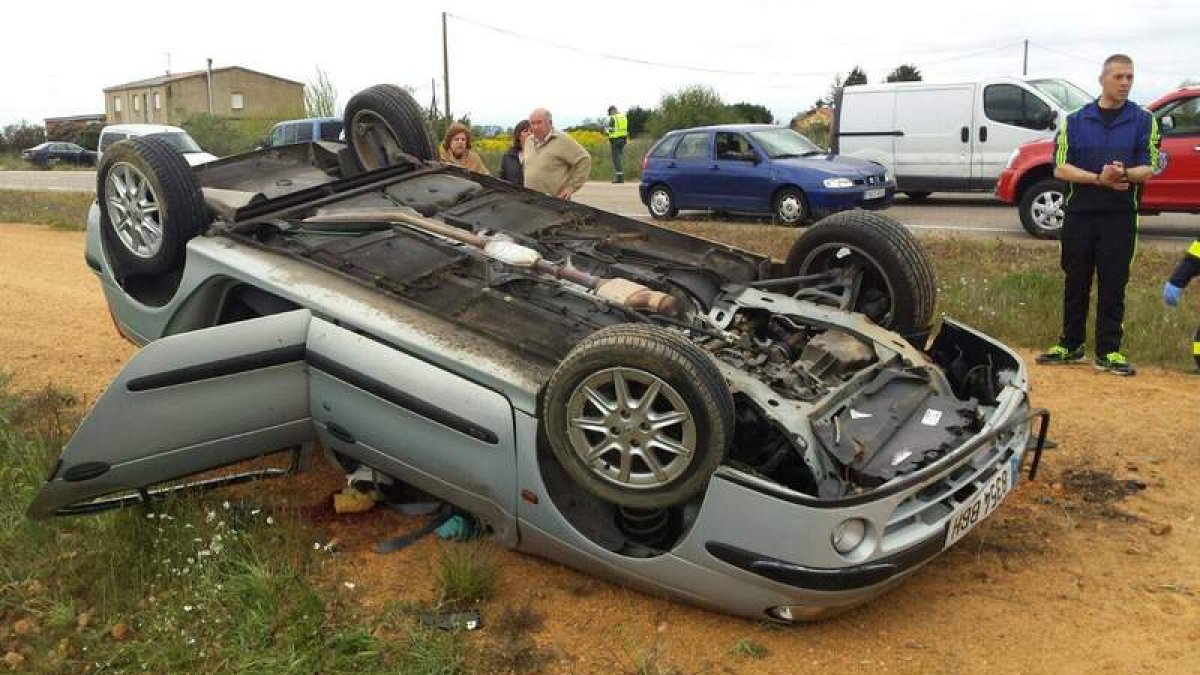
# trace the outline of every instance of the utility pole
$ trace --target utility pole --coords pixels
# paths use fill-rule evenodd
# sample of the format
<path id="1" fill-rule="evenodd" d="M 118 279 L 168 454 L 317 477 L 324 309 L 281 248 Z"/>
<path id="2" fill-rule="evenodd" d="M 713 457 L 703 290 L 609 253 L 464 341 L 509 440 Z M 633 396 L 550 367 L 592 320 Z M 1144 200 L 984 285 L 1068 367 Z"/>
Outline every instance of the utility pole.
<path id="1" fill-rule="evenodd" d="M 447 12 L 442 12 L 443 61 L 443 92 L 445 116 L 448 121 L 451 117 L 450 104 L 449 69 L 448 62 L 447 25 Z"/>
<path id="2" fill-rule="evenodd" d="M 1023 76 L 1027 76 L 1028 58 L 1028 52 L 1029 42 L 1026 38 L 1024 42 L 1023 75 Z"/>

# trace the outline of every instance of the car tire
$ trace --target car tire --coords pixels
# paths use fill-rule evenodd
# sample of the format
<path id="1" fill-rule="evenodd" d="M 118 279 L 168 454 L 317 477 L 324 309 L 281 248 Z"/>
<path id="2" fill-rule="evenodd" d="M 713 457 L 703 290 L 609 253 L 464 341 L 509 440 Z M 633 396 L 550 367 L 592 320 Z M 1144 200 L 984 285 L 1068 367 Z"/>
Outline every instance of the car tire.
<path id="1" fill-rule="evenodd" d="M 926 202 L 931 194 L 929 191 L 905 191 L 904 193 L 909 201 L 913 203 L 922 203 Z"/>
<path id="2" fill-rule="evenodd" d="M 381 84 L 366 89 L 353 96 L 348 103 L 344 115 L 344 125 L 347 143 L 358 166 L 364 170 L 373 170 L 395 165 L 402 153 L 424 161 L 434 159 L 434 147 L 425 123 L 425 116 L 421 108 L 409 94 L 395 85 Z"/>
<path id="3" fill-rule="evenodd" d="M 772 202 L 772 212 L 775 221 L 786 226 L 798 226 L 806 224 L 811 216 L 806 197 L 800 189 L 788 187 L 783 189 L 776 193 Z"/>
<path id="4" fill-rule="evenodd" d="M 565 471 L 585 490 L 615 505 L 656 510 L 686 502 L 702 491 L 725 456 L 733 436 L 735 417 L 734 401 L 716 365 L 705 351 L 673 331 L 655 326 L 620 324 L 599 330 L 581 341 L 560 363 L 547 384 L 542 401 L 542 416 L 552 452 Z"/>
<path id="5" fill-rule="evenodd" d="M 660 220 L 667 220 L 676 217 L 679 210 L 670 188 L 662 184 L 656 184 L 649 189 L 647 200 L 648 211 L 652 218 Z"/>
<path id="6" fill-rule="evenodd" d="M 188 241 L 205 230 L 209 221 L 200 185 L 184 156 L 165 140 L 152 137 L 142 137 L 119 142 L 106 151 L 97 173 L 97 199 L 100 205 L 101 233 L 115 269 L 123 276 L 136 274 L 157 275 L 170 271 L 182 264 L 185 247 Z"/>
<path id="7" fill-rule="evenodd" d="M 863 276 L 858 297 L 852 310 L 865 314 L 879 325 L 907 336 L 921 333 L 930 326 L 936 299 L 936 281 L 933 269 L 920 244 L 908 229 L 895 220 L 881 214 L 860 210 L 850 210 L 826 217 L 811 227 L 793 244 L 785 264 L 785 275 L 793 276 L 814 274 L 849 264 L 862 266 Z"/>
<path id="8" fill-rule="evenodd" d="M 1019 216 L 1023 227 L 1033 237 L 1041 239 L 1056 239 L 1060 237 L 1064 214 L 1065 198 L 1067 185 L 1063 182 L 1052 178 L 1042 180 L 1034 184 L 1023 193 L 1018 203 Z"/>

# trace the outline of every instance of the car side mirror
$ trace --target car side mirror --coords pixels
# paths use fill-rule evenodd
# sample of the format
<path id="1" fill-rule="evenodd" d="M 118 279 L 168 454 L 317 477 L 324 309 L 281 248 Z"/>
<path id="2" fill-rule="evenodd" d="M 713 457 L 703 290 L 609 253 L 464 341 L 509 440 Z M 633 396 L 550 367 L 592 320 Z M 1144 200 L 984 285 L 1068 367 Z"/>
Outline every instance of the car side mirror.
<path id="1" fill-rule="evenodd" d="M 1159 125 L 1163 131 L 1168 131 L 1173 130 L 1175 126 L 1173 116 L 1169 115 L 1165 115 L 1159 119 Z"/>

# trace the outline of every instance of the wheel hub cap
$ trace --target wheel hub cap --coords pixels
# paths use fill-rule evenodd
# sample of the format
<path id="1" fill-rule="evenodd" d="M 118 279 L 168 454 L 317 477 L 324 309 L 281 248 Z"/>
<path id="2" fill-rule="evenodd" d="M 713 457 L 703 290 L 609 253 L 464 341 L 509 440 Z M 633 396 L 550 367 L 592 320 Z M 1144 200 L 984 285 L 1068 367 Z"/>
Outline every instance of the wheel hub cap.
<path id="1" fill-rule="evenodd" d="M 1063 205 L 1063 195 L 1059 192 L 1046 192 L 1037 196 L 1032 203 L 1032 214 L 1034 222 L 1043 229 L 1060 229 L 1064 220 Z"/>
<path id="2" fill-rule="evenodd" d="M 114 231 L 124 247 L 139 258 L 153 258 L 162 249 L 163 233 L 159 197 L 146 177 L 135 167 L 126 163 L 118 163 L 111 168 L 106 178 L 106 208 Z"/>
<path id="3" fill-rule="evenodd" d="M 679 478 L 693 461 L 697 442 L 696 424 L 687 404 L 674 388 L 653 374 L 632 368 L 611 368 L 594 373 L 577 386 L 567 403 L 568 433 L 572 449 L 594 475 L 606 481 L 626 488 L 639 489 L 659 488 Z"/>
<path id="4" fill-rule="evenodd" d="M 670 199 L 664 191 L 655 191 L 651 196 L 651 207 L 655 213 L 661 215 L 665 214 L 669 211 Z"/>

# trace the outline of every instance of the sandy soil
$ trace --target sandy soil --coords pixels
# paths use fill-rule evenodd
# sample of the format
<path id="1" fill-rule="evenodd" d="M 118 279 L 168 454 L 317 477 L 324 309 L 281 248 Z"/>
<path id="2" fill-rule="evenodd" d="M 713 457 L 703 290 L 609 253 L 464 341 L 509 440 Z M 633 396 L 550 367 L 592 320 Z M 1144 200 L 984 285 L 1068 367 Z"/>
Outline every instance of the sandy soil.
<path id="1" fill-rule="evenodd" d="M 544 672 L 685 672 L 734 673 L 875 672 L 908 673 L 1195 673 L 1200 652 L 1200 535 L 1194 487 L 1200 471 L 1200 377 L 1148 368 L 1126 380 L 1077 367 L 1033 370 L 1035 403 L 1053 410 L 1052 438 L 1060 445 L 1047 452 L 1039 481 L 1022 483 L 995 514 L 957 545 L 878 601 L 822 624 L 783 628 L 702 611 L 601 582 L 558 565 L 488 545 L 502 569 L 499 597 L 483 607 L 485 619 L 527 601 L 545 620 L 534 640 L 553 655 Z M 38 226 L 0 224 L 0 367 L 12 373 L 16 387 L 29 390 L 54 382 L 92 401 L 134 351 L 113 329 L 96 279 L 82 262 L 82 234 L 57 232 Z M 282 488 L 281 498 L 304 506 L 329 537 L 340 541 L 336 574 L 353 582 L 364 607 L 382 607 L 397 600 L 429 601 L 434 590 L 429 574 L 441 546 L 454 546 L 429 538 L 400 553 L 380 557 L 369 550 L 378 539 L 421 522 L 385 512 L 329 517 L 323 497 L 338 488 L 338 475 L 323 469 Z M 743 638 L 767 648 L 767 656 L 756 660 L 730 651 Z M 469 639 L 488 641 L 486 628 Z"/>

